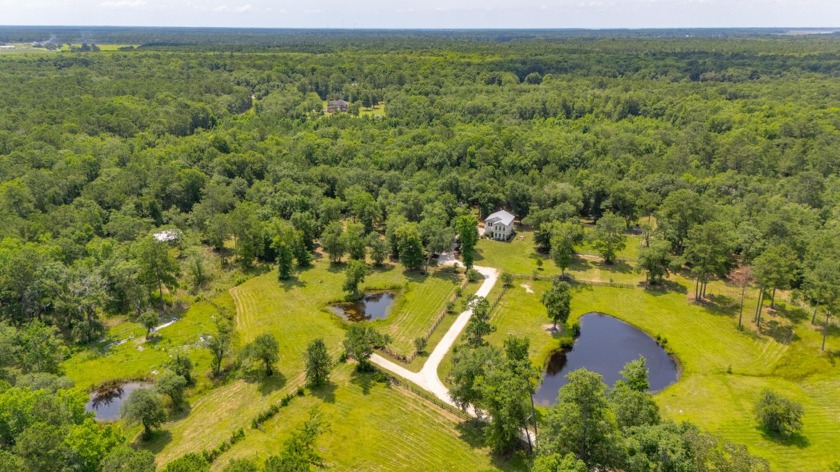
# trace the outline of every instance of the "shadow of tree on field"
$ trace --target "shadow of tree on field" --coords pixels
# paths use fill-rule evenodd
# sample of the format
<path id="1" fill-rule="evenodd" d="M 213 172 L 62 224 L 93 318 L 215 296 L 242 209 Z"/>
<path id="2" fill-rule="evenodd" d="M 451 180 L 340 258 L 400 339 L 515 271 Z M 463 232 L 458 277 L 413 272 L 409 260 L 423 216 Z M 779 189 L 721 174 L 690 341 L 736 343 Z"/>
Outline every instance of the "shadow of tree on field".
<path id="1" fill-rule="evenodd" d="M 152 437 L 147 440 L 142 440 L 142 435 L 138 435 L 134 442 L 137 447 L 144 449 L 156 455 L 162 451 L 168 443 L 172 441 L 172 435 L 170 431 L 166 430 L 157 430 L 152 433 Z"/>
<path id="2" fill-rule="evenodd" d="M 337 262 L 329 262 L 328 265 L 327 270 L 332 273 L 340 273 L 344 271 L 346 267 L 346 263 L 344 261 L 341 261 Z"/>
<path id="3" fill-rule="evenodd" d="M 242 377 L 245 382 L 252 384 L 258 384 L 258 390 L 262 396 L 266 396 L 279 389 L 283 388 L 286 384 L 287 380 L 284 374 L 276 370 L 271 376 L 266 376 L 263 370 L 259 370 L 247 370 Z"/>
<path id="4" fill-rule="evenodd" d="M 475 418 L 471 418 L 458 424 L 456 427 L 460 439 L 466 443 L 472 448 L 482 448 L 486 447 L 486 441 L 484 431 L 485 423 Z"/>
<path id="5" fill-rule="evenodd" d="M 284 291 L 288 291 L 294 288 L 302 288 L 307 286 L 307 283 L 303 281 L 297 276 L 293 276 L 289 279 L 280 281 L 281 286 L 283 287 Z"/>
<path id="6" fill-rule="evenodd" d="M 274 374 L 270 377 L 263 375 L 260 376 L 261 378 L 259 382 L 259 391 L 261 395 L 266 396 L 279 389 L 283 388 L 286 384 L 286 378 L 281 372 L 274 372 Z"/>
<path id="7" fill-rule="evenodd" d="M 395 264 L 390 263 L 387 261 L 383 261 L 383 264 L 378 266 L 374 265 L 369 266 L 370 274 L 385 273 L 393 271 L 395 267 Z"/>
<path id="8" fill-rule="evenodd" d="M 608 264 L 602 261 L 597 262 L 595 265 L 600 269 L 606 271 L 615 272 L 625 274 L 632 273 L 636 270 L 632 266 L 625 261 L 620 259 L 616 259 L 612 264 Z"/>
<path id="9" fill-rule="evenodd" d="M 708 312 L 715 315 L 728 316 L 737 315 L 739 308 L 739 303 L 734 299 L 730 297 L 718 294 L 709 294 L 706 298 L 696 303 L 704 308 Z"/>
<path id="10" fill-rule="evenodd" d="M 335 403 L 336 398 L 335 396 L 335 392 L 338 388 L 336 384 L 330 381 L 329 381 L 316 388 L 311 390 L 312 394 L 326 403 Z"/>
<path id="11" fill-rule="evenodd" d="M 266 273 L 272 270 L 271 265 L 267 264 L 253 264 L 247 265 L 240 262 L 238 264 L 244 275 L 249 278 L 255 277 Z"/>
<path id="12" fill-rule="evenodd" d="M 674 293 L 687 294 L 689 290 L 685 286 L 675 281 L 669 280 L 664 280 L 655 285 L 651 285 L 641 282 L 640 284 L 645 284 L 644 286 L 646 292 L 654 296 L 659 296 Z"/>
<path id="13" fill-rule="evenodd" d="M 801 449 L 807 448 L 811 445 L 809 439 L 800 433 L 796 433 L 789 436 L 783 436 L 776 433 L 770 432 L 763 428 L 758 428 L 761 433 L 763 438 L 772 442 L 786 446 L 792 446 Z"/>
<path id="14" fill-rule="evenodd" d="M 782 317 L 794 323 L 799 323 L 810 319 L 812 315 L 800 307 L 785 305 L 787 304 L 778 303 L 775 311 L 777 315 Z"/>
<path id="15" fill-rule="evenodd" d="M 589 270 L 594 266 L 588 259 L 584 258 L 577 254 L 576 253 L 574 257 L 566 271 L 577 271 L 584 272 Z"/>
<path id="16" fill-rule="evenodd" d="M 190 413 L 192 409 L 190 404 L 185 400 L 181 404 L 176 406 L 172 406 L 168 419 L 170 421 L 177 421 L 186 418 Z"/>
<path id="17" fill-rule="evenodd" d="M 762 333 L 770 337 L 771 337 L 779 343 L 784 344 L 788 344 L 799 339 L 799 336 L 795 334 L 793 327 L 772 319 L 765 322 Z"/>
<path id="18" fill-rule="evenodd" d="M 480 249 L 476 248 L 474 251 L 473 256 L 474 262 L 482 261 L 485 260 L 483 253 Z"/>
<path id="19" fill-rule="evenodd" d="M 369 372 L 359 372 L 358 370 L 354 370 L 351 375 L 351 383 L 361 388 L 364 395 L 369 395 L 373 382 L 372 374 Z"/>

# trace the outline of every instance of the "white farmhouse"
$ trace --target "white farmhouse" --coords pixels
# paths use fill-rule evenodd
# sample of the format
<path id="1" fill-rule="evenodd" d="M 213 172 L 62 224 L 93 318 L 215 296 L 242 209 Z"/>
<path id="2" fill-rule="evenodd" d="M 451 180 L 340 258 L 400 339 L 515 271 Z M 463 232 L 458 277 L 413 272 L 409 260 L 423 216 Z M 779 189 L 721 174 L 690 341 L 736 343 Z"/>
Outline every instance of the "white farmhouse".
<path id="1" fill-rule="evenodd" d="M 506 241 L 511 238 L 514 232 L 514 224 L 515 216 L 504 210 L 500 210 L 488 216 L 485 220 L 484 235 L 490 238 L 497 240 Z"/>

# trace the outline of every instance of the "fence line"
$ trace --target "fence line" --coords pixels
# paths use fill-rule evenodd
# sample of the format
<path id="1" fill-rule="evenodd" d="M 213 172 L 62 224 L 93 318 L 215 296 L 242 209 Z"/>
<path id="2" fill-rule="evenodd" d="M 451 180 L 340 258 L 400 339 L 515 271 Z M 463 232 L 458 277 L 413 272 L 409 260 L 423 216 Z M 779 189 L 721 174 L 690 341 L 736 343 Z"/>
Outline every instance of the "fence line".
<path id="1" fill-rule="evenodd" d="M 471 419 L 468 413 L 442 400 L 436 396 L 413 383 L 403 379 L 388 371 L 378 366 L 374 365 L 378 372 L 382 373 L 387 378 L 389 382 L 407 389 L 455 415 L 465 420 Z"/>
<path id="2" fill-rule="evenodd" d="M 381 350 L 390 356 L 404 363 L 411 363 L 416 358 L 419 353 L 416 349 L 407 356 L 393 351 L 390 347 L 386 346 Z M 424 339 L 428 340 L 449 312 L 445 306 L 436 317 L 432 324 L 421 336 Z M 460 286 L 462 292 L 469 282 L 469 281 L 465 276 Z M 446 303 L 453 302 L 458 299 L 458 294 L 454 293 Z"/>
<path id="3" fill-rule="evenodd" d="M 571 284 L 597 286 L 603 286 L 621 288 L 638 288 L 636 284 L 621 283 L 609 281 L 588 280 L 582 279 L 578 279 L 571 277 L 567 277 L 567 279 Z M 554 280 L 557 276 L 528 275 L 522 274 L 512 274 L 515 279 L 524 280 L 549 281 Z"/>

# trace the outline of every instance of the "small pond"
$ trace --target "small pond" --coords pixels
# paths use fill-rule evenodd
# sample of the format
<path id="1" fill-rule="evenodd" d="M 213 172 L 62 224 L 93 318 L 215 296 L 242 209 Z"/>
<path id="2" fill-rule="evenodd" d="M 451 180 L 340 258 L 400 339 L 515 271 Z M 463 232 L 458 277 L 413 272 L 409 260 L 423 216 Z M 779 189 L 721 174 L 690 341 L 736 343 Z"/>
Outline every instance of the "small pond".
<path id="1" fill-rule="evenodd" d="M 357 322 L 361 321 L 383 319 L 387 317 L 396 298 L 396 293 L 384 291 L 382 292 L 368 293 L 359 301 L 333 305 L 329 307 L 330 311 L 350 321 Z"/>
<path id="2" fill-rule="evenodd" d="M 544 406 L 555 404 L 560 388 L 567 383 L 566 375 L 575 370 L 582 368 L 597 372 L 603 376 L 606 383 L 611 386 L 617 381 L 622 379 L 620 372 L 625 364 L 642 356 L 646 358 L 649 373 L 650 391 L 658 391 L 672 384 L 678 379 L 679 369 L 674 359 L 652 338 L 632 325 L 607 315 L 596 313 L 590 313 L 580 317 L 581 334 L 570 351 L 556 351 L 549 360 L 541 384 L 534 395 L 534 401 L 537 405 Z"/>
<path id="3" fill-rule="evenodd" d="M 120 385 L 110 386 L 93 393 L 90 400 L 85 407 L 86 411 L 90 412 L 94 412 L 97 420 L 115 420 L 120 418 L 120 408 L 122 404 L 128 397 L 131 392 L 139 388 L 149 387 L 152 384 L 141 382 L 131 382 Z"/>

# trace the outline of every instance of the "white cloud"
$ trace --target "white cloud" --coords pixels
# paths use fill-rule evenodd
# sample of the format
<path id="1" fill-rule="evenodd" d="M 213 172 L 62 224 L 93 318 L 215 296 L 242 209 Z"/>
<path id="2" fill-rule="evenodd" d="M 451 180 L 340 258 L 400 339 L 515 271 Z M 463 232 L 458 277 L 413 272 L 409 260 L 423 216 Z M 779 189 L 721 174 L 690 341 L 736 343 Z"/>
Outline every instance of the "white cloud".
<path id="1" fill-rule="evenodd" d="M 244 13 L 249 12 L 253 10 L 253 6 L 250 4 L 243 5 L 237 6 L 224 5 L 220 5 L 212 8 L 212 12 L 221 12 Z"/>
<path id="2" fill-rule="evenodd" d="M 146 6 L 147 2 L 144 0 L 108 0 L 100 3 L 99 4 L 100 7 L 108 9 L 131 9 L 140 8 Z"/>
<path id="3" fill-rule="evenodd" d="M 170 26 L 276 27 L 280 28 L 341 27 L 376 28 L 649 28 L 774 26 L 779 27 L 834 27 L 840 18 L 840 0 L 350 0 L 29 0 L 0 0 L 0 23 L 25 25 L 40 24 Z"/>

